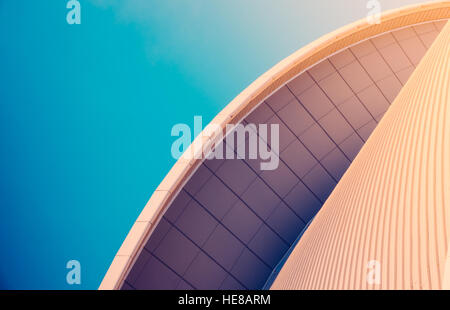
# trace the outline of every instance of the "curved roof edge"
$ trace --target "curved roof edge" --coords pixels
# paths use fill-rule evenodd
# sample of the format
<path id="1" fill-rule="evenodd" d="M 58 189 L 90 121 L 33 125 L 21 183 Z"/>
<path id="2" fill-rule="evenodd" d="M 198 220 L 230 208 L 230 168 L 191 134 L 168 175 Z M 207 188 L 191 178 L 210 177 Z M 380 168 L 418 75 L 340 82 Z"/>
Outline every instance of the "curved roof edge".
<path id="1" fill-rule="evenodd" d="M 224 130 L 227 124 L 237 124 L 266 98 L 296 76 L 321 60 L 341 50 L 366 39 L 396 29 L 419 23 L 450 18 L 450 1 L 440 1 L 423 4 L 408 6 L 388 11 L 382 14 L 380 24 L 369 24 L 365 18 L 341 28 L 324 36 L 300 49 L 277 64 L 257 79 L 233 100 L 210 122 L 218 125 Z M 194 158 L 192 159 L 180 158 L 172 168 L 155 191 L 134 224 L 116 255 L 105 276 L 99 288 L 104 290 L 119 289 L 145 244 L 166 210 L 178 193 L 204 160 Z M 214 135 L 204 136 L 200 135 L 194 141 L 186 152 L 193 152 L 200 145 L 206 147 L 213 145 L 219 137 Z"/>

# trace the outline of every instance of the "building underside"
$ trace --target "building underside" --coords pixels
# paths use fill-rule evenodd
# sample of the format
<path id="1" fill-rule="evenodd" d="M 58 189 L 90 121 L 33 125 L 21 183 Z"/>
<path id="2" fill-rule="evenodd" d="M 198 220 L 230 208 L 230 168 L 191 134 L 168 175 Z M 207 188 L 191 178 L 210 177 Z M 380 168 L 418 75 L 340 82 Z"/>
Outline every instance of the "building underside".
<path id="1" fill-rule="evenodd" d="M 417 6 L 413 6 L 383 14 L 381 24 L 368 24 L 365 20 L 357 22 L 320 39 L 290 56 L 265 74 L 227 106 L 213 121 L 223 128 L 228 124 L 278 124 L 280 135 L 278 155 L 280 165 L 274 171 L 260 169 L 260 159 L 180 159 L 155 192 L 137 220 L 114 260 L 100 288 L 105 289 L 255 289 L 268 288 L 281 268 L 273 288 L 358 288 L 362 286 L 347 286 L 332 277 L 336 286 L 318 285 L 326 282 L 327 276 L 318 271 L 328 268 L 324 256 L 331 255 L 338 241 L 328 243 L 321 239 L 334 215 L 331 198 L 347 190 L 342 183 L 357 192 L 364 192 L 363 188 L 350 186 L 358 177 L 351 177 L 352 166 L 363 160 L 358 154 L 377 128 L 386 121 L 384 117 L 415 71 L 450 17 L 450 5 L 447 1 Z M 214 137 L 208 137 L 200 142 L 205 145 L 214 143 Z M 347 235 L 339 235 L 338 227 L 330 226 L 345 242 Z M 334 198 L 335 204 L 351 203 L 346 200 Z M 317 273 L 318 283 L 310 279 Z M 271 144 L 260 137 L 260 143 Z M 348 219 L 340 225 L 351 225 Z M 344 263 L 335 258 L 333 264 Z M 286 253 L 291 253 L 285 264 Z M 322 215 L 326 210 L 332 215 Z"/>

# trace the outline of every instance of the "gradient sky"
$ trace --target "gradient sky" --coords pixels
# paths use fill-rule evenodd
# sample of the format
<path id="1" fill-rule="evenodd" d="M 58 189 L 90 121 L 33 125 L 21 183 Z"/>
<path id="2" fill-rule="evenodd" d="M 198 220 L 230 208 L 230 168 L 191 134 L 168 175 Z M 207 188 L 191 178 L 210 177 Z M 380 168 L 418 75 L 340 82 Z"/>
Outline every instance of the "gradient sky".
<path id="1" fill-rule="evenodd" d="M 46 0 L 32 1 L 0 0 L 0 289 L 96 289 L 132 225 L 154 190 L 174 163 L 169 150 L 175 138 L 170 136 L 171 127 L 180 122 L 193 126 L 193 115 L 202 115 L 205 123 L 209 122 L 227 103 L 265 71 L 301 47 L 327 33 L 367 15 L 366 0 L 164 0 L 79 0 L 82 6 L 82 25 L 66 24 L 66 0 Z M 82 285 L 72 287 L 66 283 L 66 262 L 73 259 L 81 261 Z M 381 0 L 382 11 L 424 1 L 403 0 Z"/>

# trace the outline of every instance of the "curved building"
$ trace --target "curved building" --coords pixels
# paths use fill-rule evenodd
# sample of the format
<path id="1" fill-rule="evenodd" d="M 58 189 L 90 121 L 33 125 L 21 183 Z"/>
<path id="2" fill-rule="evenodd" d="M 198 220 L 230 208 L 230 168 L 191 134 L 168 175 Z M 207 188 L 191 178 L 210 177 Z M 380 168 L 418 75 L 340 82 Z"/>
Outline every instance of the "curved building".
<path id="1" fill-rule="evenodd" d="M 447 24 L 382 119 L 291 254 L 272 287 L 280 289 L 450 289 L 450 259 L 448 249 L 450 238 L 450 25 Z"/>
<path id="2" fill-rule="evenodd" d="M 213 121 L 222 130 L 200 134 L 188 150 L 188 154 L 198 151 L 196 147 L 234 152 L 237 145 L 228 145 L 228 139 L 222 140 L 227 125 L 278 124 L 280 141 L 273 141 L 257 131 L 259 143 L 268 147 L 277 158 L 278 169 L 262 171 L 260 159 L 221 159 L 181 158 L 158 187 L 133 226 L 102 282 L 100 289 L 258 289 L 272 287 L 276 289 L 321 288 L 367 288 L 363 259 L 381 264 L 381 288 L 440 288 L 436 279 L 443 276 L 448 238 L 441 216 L 448 216 L 448 183 L 439 183 L 445 178 L 427 172 L 450 167 L 433 166 L 429 158 L 441 159 L 448 154 L 448 142 L 441 142 L 448 127 L 448 54 L 450 3 L 446 1 L 406 7 L 383 14 L 379 24 L 370 24 L 364 19 L 327 35 L 294 53 L 259 78 L 230 103 Z M 249 135 L 246 140 L 235 140 L 249 149 L 252 143 Z M 418 173 L 407 174 L 414 164 L 421 166 Z M 421 203 L 431 203 L 429 211 L 420 209 Z M 428 178 L 428 182 L 412 182 L 421 177 Z M 421 153 L 413 159 L 403 155 Z M 418 190 L 417 198 L 410 190 Z M 426 97 L 429 104 L 421 106 Z M 398 168 L 405 159 L 408 164 Z M 397 239 L 388 241 L 393 233 Z M 401 247 L 407 239 L 410 245 Z M 438 267 L 428 268 L 434 262 Z M 410 183 L 419 187 L 408 187 Z"/>

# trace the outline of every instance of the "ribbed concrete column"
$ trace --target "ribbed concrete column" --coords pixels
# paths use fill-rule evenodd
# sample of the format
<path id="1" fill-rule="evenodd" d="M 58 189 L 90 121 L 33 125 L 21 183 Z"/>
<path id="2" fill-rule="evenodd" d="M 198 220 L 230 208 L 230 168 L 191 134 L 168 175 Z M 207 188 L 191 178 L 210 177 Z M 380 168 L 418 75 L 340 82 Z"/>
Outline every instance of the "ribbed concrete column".
<path id="1" fill-rule="evenodd" d="M 433 289 L 450 288 L 450 263 L 447 263 L 450 237 L 450 109 L 449 86 L 450 24 L 448 22 L 438 37 L 358 155 L 292 253 L 273 285 L 272 289 Z"/>

